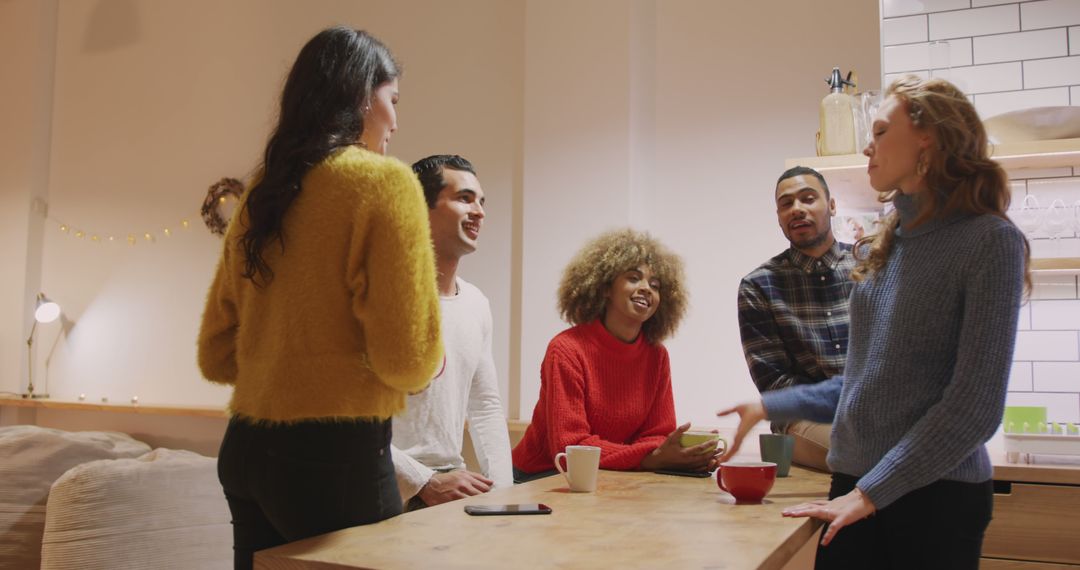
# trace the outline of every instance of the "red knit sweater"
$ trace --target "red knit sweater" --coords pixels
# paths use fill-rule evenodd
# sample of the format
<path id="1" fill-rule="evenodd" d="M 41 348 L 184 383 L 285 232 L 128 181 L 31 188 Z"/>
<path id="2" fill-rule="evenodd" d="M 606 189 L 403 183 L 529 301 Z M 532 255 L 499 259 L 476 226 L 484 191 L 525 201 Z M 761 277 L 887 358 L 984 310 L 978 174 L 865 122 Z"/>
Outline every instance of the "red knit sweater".
<path id="1" fill-rule="evenodd" d="M 633 344 L 623 343 L 610 334 L 597 320 L 563 331 L 550 342 L 541 368 L 541 389 L 531 422 L 522 440 L 513 450 L 513 464 L 519 470 L 532 473 L 554 469 L 553 457 L 570 445 L 591 445 L 601 447 L 600 468 L 622 470 L 637 470 L 643 457 L 659 446 L 676 426 L 668 354 L 663 345 L 647 343 L 641 335 Z"/>

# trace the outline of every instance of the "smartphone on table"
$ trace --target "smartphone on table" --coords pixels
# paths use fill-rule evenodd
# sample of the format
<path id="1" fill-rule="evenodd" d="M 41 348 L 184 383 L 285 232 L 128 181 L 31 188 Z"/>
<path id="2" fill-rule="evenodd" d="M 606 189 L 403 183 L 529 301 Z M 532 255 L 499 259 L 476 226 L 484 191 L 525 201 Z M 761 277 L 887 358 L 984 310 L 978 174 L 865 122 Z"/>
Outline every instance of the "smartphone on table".
<path id="1" fill-rule="evenodd" d="M 546 505 L 538 503 L 528 503 L 524 504 L 479 505 L 468 505 L 464 507 L 464 511 L 469 515 L 478 516 L 520 515 L 550 514 L 553 510 Z"/>
<path id="2" fill-rule="evenodd" d="M 678 476 L 698 478 L 707 478 L 712 476 L 712 472 L 708 471 L 688 471 L 672 469 L 659 469 L 654 472 L 658 474 Z"/>

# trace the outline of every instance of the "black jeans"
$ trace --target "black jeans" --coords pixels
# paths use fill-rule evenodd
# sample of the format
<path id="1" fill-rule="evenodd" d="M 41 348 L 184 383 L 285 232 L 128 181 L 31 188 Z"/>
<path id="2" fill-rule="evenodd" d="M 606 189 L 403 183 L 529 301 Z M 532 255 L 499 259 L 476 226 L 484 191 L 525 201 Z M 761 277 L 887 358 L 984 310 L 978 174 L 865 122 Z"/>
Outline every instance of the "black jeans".
<path id="1" fill-rule="evenodd" d="M 391 438 L 391 422 L 351 421 L 304 422 L 286 425 L 258 426 L 234 417 L 228 425 L 219 454 L 218 473 L 232 516 L 234 540 L 234 564 L 237 569 L 252 568 L 255 551 L 349 527 L 377 522 L 402 513 L 402 506 L 389 449 Z"/>
<path id="2" fill-rule="evenodd" d="M 849 569 L 923 569 L 977 570 L 984 533 L 992 518 L 993 482 L 973 483 L 940 480 L 907 494 L 869 518 L 840 529 L 829 546 L 818 546 L 815 566 L 816 570 Z M 829 499 L 844 495 L 854 489 L 858 477 L 833 473 Z"/>

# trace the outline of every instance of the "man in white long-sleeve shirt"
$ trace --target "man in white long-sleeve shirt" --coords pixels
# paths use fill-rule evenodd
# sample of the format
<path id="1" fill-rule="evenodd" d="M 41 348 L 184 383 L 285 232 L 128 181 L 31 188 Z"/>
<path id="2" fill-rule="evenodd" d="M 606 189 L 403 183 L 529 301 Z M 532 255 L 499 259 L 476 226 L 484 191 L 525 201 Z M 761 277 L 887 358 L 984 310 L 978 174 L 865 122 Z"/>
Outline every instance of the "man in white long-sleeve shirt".
<path id="1" fill-rule="evenodd" d="M 406 411 L 393 419 L 392 453 L 399 489 L 408 510 L 435 505 L 513 484 L 508 430 L 500 399 L 492 353 L 492 320 L 488 300 L 479 289 L 456 276 L 460 258 L 475 251 L 484 218 L 484 194 L 471 163 L 457 155 L 435 155 L 416 162 L 413 167 L 421 182 L 429 208 L 429 217 L 438 273 L 445 362 L 428 389 L 408 398 Z M 482 473 L 467 471 L 462 455 L 463 436 L 466 420 Z"/>

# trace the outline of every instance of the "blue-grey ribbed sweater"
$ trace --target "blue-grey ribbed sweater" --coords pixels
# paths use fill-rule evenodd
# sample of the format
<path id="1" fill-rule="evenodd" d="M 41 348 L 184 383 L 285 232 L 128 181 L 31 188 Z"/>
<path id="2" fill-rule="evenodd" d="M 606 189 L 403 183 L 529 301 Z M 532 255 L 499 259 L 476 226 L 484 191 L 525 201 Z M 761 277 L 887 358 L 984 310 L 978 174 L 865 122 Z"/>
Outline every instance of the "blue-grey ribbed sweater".
<path id="1" fill-rule="evenodd" d="M 917 207 L 910 198 L 902 196 L 895 201 L 902 223 L 885 267 L 854 287 L 851 297 L 849 350 L 844 374 L 820 383 L 762 394 L 768 418 L 775 421 L 802 419 L 834 423 L 828 462 L 833 471 L 859 477 L 857 486 L 881 510 L 907 493 L 941 479 L 979 483 L 992 477 L 992 468 L 984 444 L 994 434 L 1002 418 L 1024 282 L 1025 245 L 1022 233 L 1004 218 L 988 215 L 933 219 L 908 230 L 902 228 L 917 216 Z"/>

